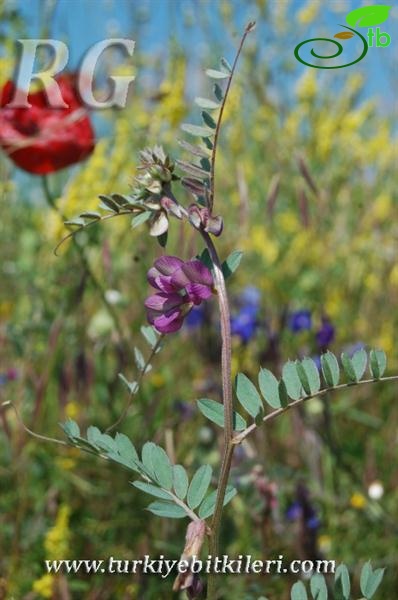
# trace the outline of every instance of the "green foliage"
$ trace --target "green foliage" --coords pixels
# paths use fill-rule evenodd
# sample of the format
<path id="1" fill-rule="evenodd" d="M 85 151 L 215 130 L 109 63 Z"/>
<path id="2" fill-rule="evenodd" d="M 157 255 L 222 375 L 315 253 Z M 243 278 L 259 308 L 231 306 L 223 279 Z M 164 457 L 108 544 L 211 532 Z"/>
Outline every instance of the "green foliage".
<path id="1" fill-rule="evenodd" d="M 189 483 L 187 473 L 182 465 L 173 465 L 173 486 L 177 497 L 184 501 L 188 490 Z"/>
<path id="2" fill-rule="evenodd" d="M 258 379 L 260 390 L 263 397 L 267 403 L 273 408 L 278 409 L 282 407 L 282 404 L 280 390 L 280 383 L 272 372 L 265 368 L 261 368 L 259 372 Z"/>
<path id="3" fill-rule="evenodd" d="M 302 390 L 302 386 L 297 370 L 296 363 L 290 360 L 286 363 L 285 363 L 282 369 L 282 378 L 285 385 L 287 393 L 292 400 L 296 400 L 300 399 L 303 395 Z"/>
<path id="4" fill-rule="evenodd" d="M 212 468 L 208 465 L 201 465 L 194 474 L 190 482 L 185 468 L 181 465 L 173 465 L 164 449 L 154 443 L 149 441 L 144 444 L 141 451 L 141 460 L 131 440 L 124 434 L 116 433 L 114 438 L 107 434 L 102 432 L 95 426 L 90 426 L 87 430 L 86 440 L 80 434 L 80 428 L 76 422 L 70 419 L 61 425 L 71 444 L 84 451 L 92 453 L 122 465 L 141 476 L 141 480 L 137 480 L 131 483 L 135 488 L 159 500 L 148 505 L 147 510 L 158 516 L 178 519 L 188 517 L 192 519 L 195 509 L 198 509 L 198 518 L 205 519 L 213 515 L 218 490 L 211 491 L 207 494 L 212 478 Z M 224 501 L 224 507 L 236 494 L 236 488 L 228 486 Z"/>
<path id="5" fill-rule="evenodd" d="M 337 568 L 335 574 L 335 583 L 334 587 L 338 598 L 342 600 L 349 600 L 350 596 L 351 588 L 350 577 L 349 572 L 347 568 L 344 564 L 340 564 Z"/>
<path id="6" fill-rule="evenodd" d="M 321 384 L 318 369 L 314 361 L 310 358 L 304 358 L 301 362 L 297 362 L 296 366 L 300 381 L 307 395 L 312 395 L 316 394 L 319 390 Z"/>
<path id="7" fill-rule="evenodd" d="M 248 379 L 246 375 L 239 373 L 236 378 L 235 385 L 236 393 L 238 400 L 245 410 L 254 418 L 255 418 L 262 409 L 262 400 L 254 384 Z"/>
<path id="8" fill-rule="evenodd" d="M 214 79 L 225 79 L 230 77 L 229 73 L 224 71 L 220 71 L 212 69 L 207 69 L 206 71 L 206 75 L 211 78 Z"/>
<path id="9" fill-rule="evenodd" d="M 291 592 L 291 600 L 308 600 L 308 596 L 304 585 L 301 581 L 297 581 L 292 587 Z"/>
<path id="10" fill-rule="evenodd" d="M 385 569 L 381 568 L 373 570 L 370 560 L 363 567 L 361 571 L 360 584 L 361 591 L 365 598 L 369 600 L 373 597 L 377 590 L 382 580 L 384 575 Z"/>
<path id="11" fill-rule="evenodd" d="M 198 98 L 195 98 L 195 103 L 201 108 L 208 110 L 215 110 L 219 109 L 220 105 L 219 103 L 212 100 L 200 97 L 196 97 Z"/>
<path id="12" fill-rule="evenodd" d="M 182 124 L 181 127 L 182 130 L 191 135 L 197 137 L 206 138 L 213 134 L 212 130 L 205 127 L 196 125 L 188 124 Z"/>
<path id="13" fill-rule="evenodd" d="M 387 360 L 385 352 L 381 350 L 370 350 L 370 370 L 371 374 L 374 379 L 378 379 L 382 377 L 384 373 L 386 368 Z"/>
<path id="14" fill-rule="evenodd" d="M 370 561 L 363 565 L 361 570 L 360 583 L 361 592 L 364 597 L 360 600 L 371 600 L 379 587 L 384 575 L 385 569 L 379 569 L 373 570 Z M 334 580 L 334 594 L 332 597 L 336 600 L 350 600 L 351 596 L 351 585 L 349 572 L 345 564 L 341 564 L 336 568 Z M 313 600 L 328 600 L 329 597 L 327 584 L 324 576 L 316 573 L 310 578 L 310 589 Z M 305 584 L 301 581 L 297 581 L 293 586 L 291 590 L 291 600 L 308 600 L 308 596 Z"/>
<path id="15" fill-rule="evenodd" d="M 206 126 L 207 126 L 212 129 L 216 129 L 216 121 L 212 118 L 210 114 L 205 111 L 202 111 L 202 118 Z"/>
<path id="16" fill-rule="evenodd" d="M 216 424 L 221 427 L 224 427 L 225 420 L 224 415 L 224 406 L 220 403 L 210 399 L 201 399 L 196 402 L 201 413 L 212 422 Z M 233 423 L 233 427 L 235 431 L 240 431 L 246 428 L 246 422 L 240 414 L 234 411 L 233 417 L 234 419 Z"/>
<path id="17" fill-rule="evenodd" d="M 187 496 L 187 500 L 189 507 L 193 509 L 197 508 L 202 501 L 207 491 L 211 481 L 212 471 L 211 467 L 208 465 L 202 465 L 197 471 L 194 475 L 189 486 Z"/>
<path id="18" fill-rule="evenodd" d="M 318 369 L 314 361 L 308 357 L 300 361 L 289 361 L 282 366 L 282 377 L 280 381 L 267 369 L 261 368 L 258 376 L 259 386 L 262 396 L 266 403 L 276 410 L 286 406 L 288 402 L 288 395 L 292 401 L 314 397 L 319 393 L 331 391 L 339 385 L 340 371 L 337 359 L 334 354 L 329 351 L 321 357 L 322 372 L 326 387 L 321 388 L 321 381 Z M 252 417 L 256 418 L 262 407 L 262 400 L 255 386 L 246 375 L 239 373 L 236 379 L 236 391 L 239 402 Z M 352 358 L 343 353 L 341 357 L 342 365 L 349 384 L 358 384 L 364 376 L 368 359 L 366 351 L 362 349 L 355 352 Z M 372 359 L 374 368 L 371 366 L 373 380 L 379 379 L 380 373 L 384 371 L 386 364 L 385 352 L 372 350 L 370 354 L 372 366 Z M 223 422 L 220 409 L 218 409 L 217 417 L 219 425 Z"/>
<path id="19" fill-rule="evenodd" d="M 238 268 L 240 264 L 241 260 L 243 256 L 243 252 L 238 250 L 234 250 L 227 258 L 222 264 L 222 271 L 225 279 L 228 279 Z"/>
<path id="20" fill-rule="evenodd" d="M 324 576 L 320 574 L 314 574 L 310 580 L 310 589 L 312 596 L 314 600 L 328 600 L 328 591 L 326 582 Z"/>
<path id="21" fill-rule="evenodd" d="M 213 515 L 215 508 L 216 500 L 218 491 L 214 490 L 204 499 L 199 509 L 199 516 L 201 519 L 205 519 Z M 236 496 L 237 490 L 232 486 L 227 486 L 223 504 L 224 507 Z"/>
<path id="22" fill-rule="evenodd" d="M 321 360 L 322 372 L 324 379 L 326 383 L 329 387 L 334 387 L 339 384 L 340 374 L 340 370 L 337 358 L 332 352 L 328 351 L 321 355 Z"/>

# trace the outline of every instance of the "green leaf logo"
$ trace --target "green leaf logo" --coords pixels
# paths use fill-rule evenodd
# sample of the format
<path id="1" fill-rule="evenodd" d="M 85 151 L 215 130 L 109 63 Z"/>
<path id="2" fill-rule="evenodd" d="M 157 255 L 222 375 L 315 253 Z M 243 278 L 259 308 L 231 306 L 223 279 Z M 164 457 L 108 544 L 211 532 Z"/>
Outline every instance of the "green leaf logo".
<path id="1" fill-rule="evenodd" d="M 353 27 L 370 27 L 378 25 L 386 21 L 388 18 L 391 7 L 390 5 L 375 5 L 371 6 L 367 6 L 353 10 L 346 15 L 346 22 Z"/>

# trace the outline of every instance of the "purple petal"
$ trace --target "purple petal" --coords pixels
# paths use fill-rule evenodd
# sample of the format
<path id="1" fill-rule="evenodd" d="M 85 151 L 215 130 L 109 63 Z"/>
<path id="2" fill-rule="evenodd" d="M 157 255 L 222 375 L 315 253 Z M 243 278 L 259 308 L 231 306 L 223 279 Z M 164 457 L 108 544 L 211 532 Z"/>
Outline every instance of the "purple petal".
<path id="1" fill-rule="evenodd" d="M 160 274 L 158 270 L 154 267 L 152 267 L 148 270 L 147 275 L 147 279 L 150 285 L 153 287 L 160 289 L 157 283 L 157 279 L 159 278 Z"/>
<path id="2" fill-rule="evenodd" d="M 178 268 L 173 274 L 171 277 L 171 281 L 173 285 L 177 288 L 183 288 L 190 284 L 191 282 L 190 280 L 184 272 L 182 268 Z"/>
<path id="3" fill-rule="evenodd" d="M 154 265 L 159 272 L 163 275 L 171 275 L 180 267 L 184 264 L 182 260 L 177 257 L 173 256 L 163 256 L 155 260 Z"/>
<path id="4" fill-rule="evenodd" d="M 159 293 L 149 296 L 145 301 L 145 307 L 152 310 L 160 312 L 166 312 L 176 308 L 182 304 L 184 300 L 179 294 L 173 294 Z"/>
<path id="5" fill-rule="evenodd" d="M 178 292 L 179 288 L 172 283 L 171 278 L 170 276 L 160 275 L 155 279 L 154 283 L 156 284 L 153 286 L 165 293 L 174 293 Z"/>
<path id="6" fill-rule="evenodd" d="M 186 276 L 188 277 L 191 282 L 198 283 L 209 286 L 213 286 L 213 280 L 212 275 L 209 269 L 199 260 L 194 259 L 183 264 L 181 268 Z"/>
<path id="7" fill-rule="evenodd" d="M 155 325 L 154 324 L 155 319 L 159 317 L 160 313 L 157 311 L 152 310 L 147 308 L 146 310 L 148 323 L 149 322 L 151 325 Z"/>
<path id="8" fill-rule="evenodd" d="M 180 310 L 176 310 L 163 315 L 159 316 L 154 319 L 153 324 L 157 330 L 161 333 L 171 333 L 176 331 L 180 329 L 183 323 L 183 318 L 182 314 Z"/>
<path id="9" fill-rule="evenodd" d="M 212 290 L 207 286 L 202 284 L 196 283 L 191 283 L 186 286 L 186 290 L 190 301 L 197 305 L 201 303 L 204 300 L 208 299 L 212 294 Z"/>

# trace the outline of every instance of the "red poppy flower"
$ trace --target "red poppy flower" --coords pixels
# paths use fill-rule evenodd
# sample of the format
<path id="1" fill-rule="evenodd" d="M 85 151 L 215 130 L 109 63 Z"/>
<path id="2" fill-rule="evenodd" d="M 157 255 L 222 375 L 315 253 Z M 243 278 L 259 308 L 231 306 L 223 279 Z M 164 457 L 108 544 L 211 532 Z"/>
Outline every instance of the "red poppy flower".
<path id="1" fill-rule="evenodd" d="M 15 88 L 14 83 L 10 81 L 6 83 L 1 92 L 0 107 L 0 145 L 17 166 L 31 173 L 42 175 L 57 171 L 65 167 L 85 159 L 93 150 L 95 145 L 94 134 L 90 120 L 77 92 L 73 75 L 62 75 L 55 78 L 67 108 L 56 108 L 49 106 L 46 93 L 44 89 L 28 94 L 28 101 L 32 106 L 28 108 L 13 108 L 5 106 L 14 98 Z"/>

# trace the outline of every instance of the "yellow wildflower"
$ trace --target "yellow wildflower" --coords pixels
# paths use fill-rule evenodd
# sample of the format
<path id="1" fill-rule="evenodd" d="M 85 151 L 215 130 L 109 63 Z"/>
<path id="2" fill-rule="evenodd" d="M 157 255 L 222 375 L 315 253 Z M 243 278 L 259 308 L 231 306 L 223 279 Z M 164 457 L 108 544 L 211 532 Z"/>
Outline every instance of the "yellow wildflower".
<path id="1" fill-rule="evenodd" d="M 34 592 L 43 598 L 48 599 L 53 597 L 53 588 L 55 577 L 51 574 L 46 574 L 34 581 L 32 587 Z"/>
<path id="2" fill-rule="evenodd" d="M 316 73 L 314 69 L 309 69 L 304 72 L 303 76 L 299 79 L 296 85 L 296 95 L 300 101 L 309 101 L 313 100 L 317 93 L 317 84 Z"/>
<path id="3" fill-rule="evenodd" d="M 330 552 L 332 545 L 332 541 L 330 536 L 326 535 L 320 535 L 319 538 L 319 547 L 322 553 L 327 554 Z"/>
<path id="4" fill-rule="evenodd" d="M 360 493 L 357 492 L 352 495 L 350 499 L 350 503 L 352 507 L 359 510 L 364 508 L 366 505 L 367 501 L 364 495 Z"/>
<path id="5" fill-rule="evenodd" d="M 79 416 L 80 411 L 80 407 L 75 401 L 71 401 L 66 404 L 65 411 L 65 413 L 66 417 L 67 417 L 74 420 Z"/>
<path id="6" fill-rule="evenodd" d="M 152 384 L 155 388 L 160 388 L 165 385 L 166 381 L 164 376 L 160 373 L 153 373 L 150 380 Z"/>
<path id="7" fill-rule="evenodd" d="M 66 505 L 60 505 L 54 526 L 49 529 L 45 538 L 44 545 L 47 559 L 64 559 L 68 555 L 70 534 L 69 529 L 70 507 Z"/>

